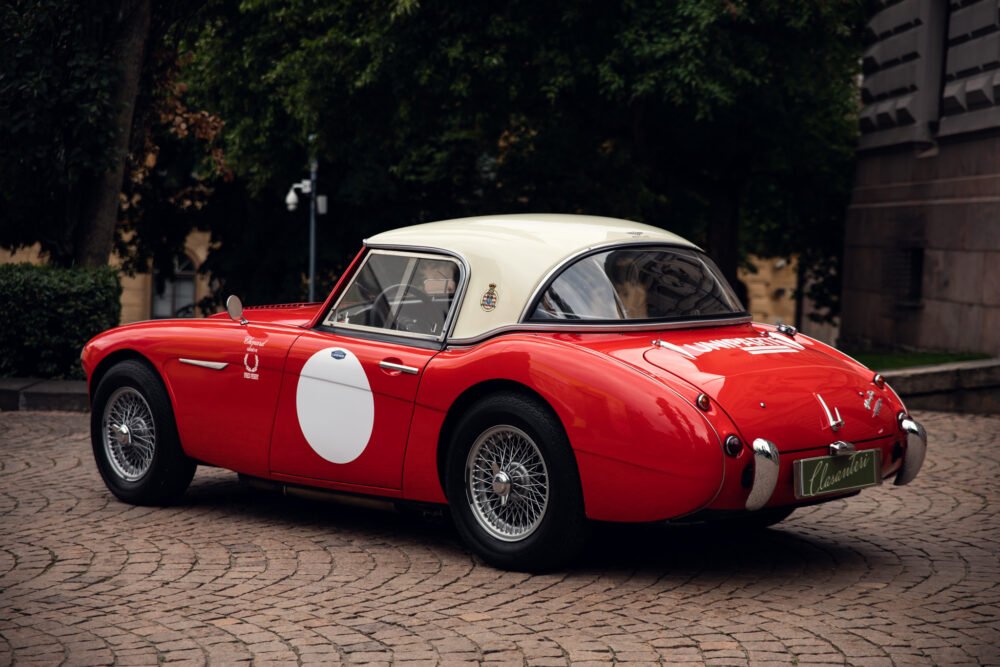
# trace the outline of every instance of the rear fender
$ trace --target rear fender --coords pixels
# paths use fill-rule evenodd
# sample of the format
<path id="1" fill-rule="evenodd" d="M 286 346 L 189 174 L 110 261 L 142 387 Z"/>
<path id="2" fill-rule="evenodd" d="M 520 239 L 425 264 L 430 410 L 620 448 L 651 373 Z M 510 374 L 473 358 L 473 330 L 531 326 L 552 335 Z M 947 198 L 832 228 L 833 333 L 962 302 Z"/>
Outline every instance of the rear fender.
<path id="1" fill-rule="evenodd" d="M 628 365 L 597 352 L 548 337 L 520 334 L 494 339 L 476 347 L 450 349 L 438 354 L 425 370 L 418 393 L 411 432 L 404 465 L 404 498 L 430 502 L 445 502 L 438 467 L 439 447 L 448 447 L 446 419 L 467 402 L 461 397 L 481 394 L 483 387 L 520 386 L 542 398 L 558 417 L 570 441 L 580 475 L 588 518 L 613 521 L 649 521 L 684 515 L 709 503 L 718 494 L 723 478 L 723 457 L 718 433 L 704 414 L 668 385 Z"/>

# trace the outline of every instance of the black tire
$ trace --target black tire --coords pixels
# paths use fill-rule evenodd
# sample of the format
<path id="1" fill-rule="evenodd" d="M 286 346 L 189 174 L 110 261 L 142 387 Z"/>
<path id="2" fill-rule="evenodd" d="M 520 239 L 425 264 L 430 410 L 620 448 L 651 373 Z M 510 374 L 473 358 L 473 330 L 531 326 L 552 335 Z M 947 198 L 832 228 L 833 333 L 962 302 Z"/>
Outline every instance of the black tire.
<path id="1" fill-rule="evenodd" d="M 92 447 L 98 469 L 108 489 L 120 500 L 137 505 L 167 505 L 185 492 L 195 472 L 196 463 L 184 454 L 180 444 L 170 400 L 159 376 L 146 364 L 137 360 L 127 360 L 114 365 L 102 378 L 94 395 L 91 414 Z"/>
<path id="2" fill-rule="evenodd" d="M 446 466 L 446 492 L 454 522 L 465 543 L 485 561 L 499 568 L 532 571 L 544 571 L 566 564 L 579 555 L 586 541 L 588 529 L 578 471 L 573 453 L 559 421 L 546 405 L 531 397 L 515 393 L 498 393 L 482 399 L 465 414 L 456 426 L 448 452 Z M 489 470 L 474 463 L 487 461 L 491 461 Z"/>

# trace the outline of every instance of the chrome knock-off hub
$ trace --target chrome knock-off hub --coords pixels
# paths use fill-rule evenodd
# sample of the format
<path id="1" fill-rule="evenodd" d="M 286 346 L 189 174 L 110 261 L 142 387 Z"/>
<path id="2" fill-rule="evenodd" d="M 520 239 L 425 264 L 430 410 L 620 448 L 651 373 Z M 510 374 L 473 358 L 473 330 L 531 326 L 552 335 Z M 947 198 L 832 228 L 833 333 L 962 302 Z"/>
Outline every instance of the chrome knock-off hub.
<path id="1" fill-rule="evenodd" d="M 524 539 L 537 529 L 545 515 L 549 494 L 549 478 L 544 459 L 537 445 L 527 433 L 512 425 L 498 425 L 485 430 L 472 445 L 466 463 L 466 490 L 470 507 L 477 522 L 490 535 L 500 540 L 511 542 Z"/>
<path id="2" fill-rule="evenodd" d="M 505 504 L 512 488 L 512 482 L 510 476 L 504 471 L 500 471 L 495 474 L 492 482 L 493 492 L 501 497 L 501 501 Z"/>
<path id="3" fill-rule="evenodd" d="M 152 411 L 144 396 L 136 389 L 126 385 L 115 390 L 108 399 L 103 412 L 103 450 L 112 472 L 120 479 L 127 482 L 137 481 L 147 474 L 151 468 L 156 447 L 156 431 Z"/>

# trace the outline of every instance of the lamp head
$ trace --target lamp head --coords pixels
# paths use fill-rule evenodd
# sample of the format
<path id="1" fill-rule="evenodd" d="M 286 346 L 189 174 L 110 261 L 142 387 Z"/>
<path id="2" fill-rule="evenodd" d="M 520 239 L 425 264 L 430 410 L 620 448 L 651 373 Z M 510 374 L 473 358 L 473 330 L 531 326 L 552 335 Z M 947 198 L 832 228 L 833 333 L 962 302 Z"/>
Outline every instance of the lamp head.
<path id="1" fill-rule="evenodd" d="M 289 191 L 285 198 L 285 202 L 286 206 L 289 211 L 295 211 L 299 203 L 299 199 L 297 195 L 293 186 Z"/>

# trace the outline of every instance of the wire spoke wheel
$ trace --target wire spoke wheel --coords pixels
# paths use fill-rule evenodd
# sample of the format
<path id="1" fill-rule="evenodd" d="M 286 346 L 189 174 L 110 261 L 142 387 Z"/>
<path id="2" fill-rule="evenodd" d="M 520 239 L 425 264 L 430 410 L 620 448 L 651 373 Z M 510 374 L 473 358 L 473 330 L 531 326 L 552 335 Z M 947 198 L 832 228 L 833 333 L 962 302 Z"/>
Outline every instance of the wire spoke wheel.
<path id="1" fill-rule="evenodd" d="M 156 429 L 151 409 L 143 395 L 137 390 L 129 386 L 122 386 L 113 392 L 106 403 L 102 418 L 103 447 L 109 464 L 116 475 L 121 479 L 128 482 L 137 481 L 147 474 L 152 466 L 156 444 Z"/>
<path id="2" fill-rule="evenodd" d="M 469 505 L 478 524 L 490 535 L 501 541 L 513 542 L 525 539 L 537 529 L 545 515 L 549 500 L 549 475 L 542 453 L 532 438 L 519 428 L 509 425 L 498 425 L 485 430 L 473 443 L 466 461 L 466 489 Z"/>

